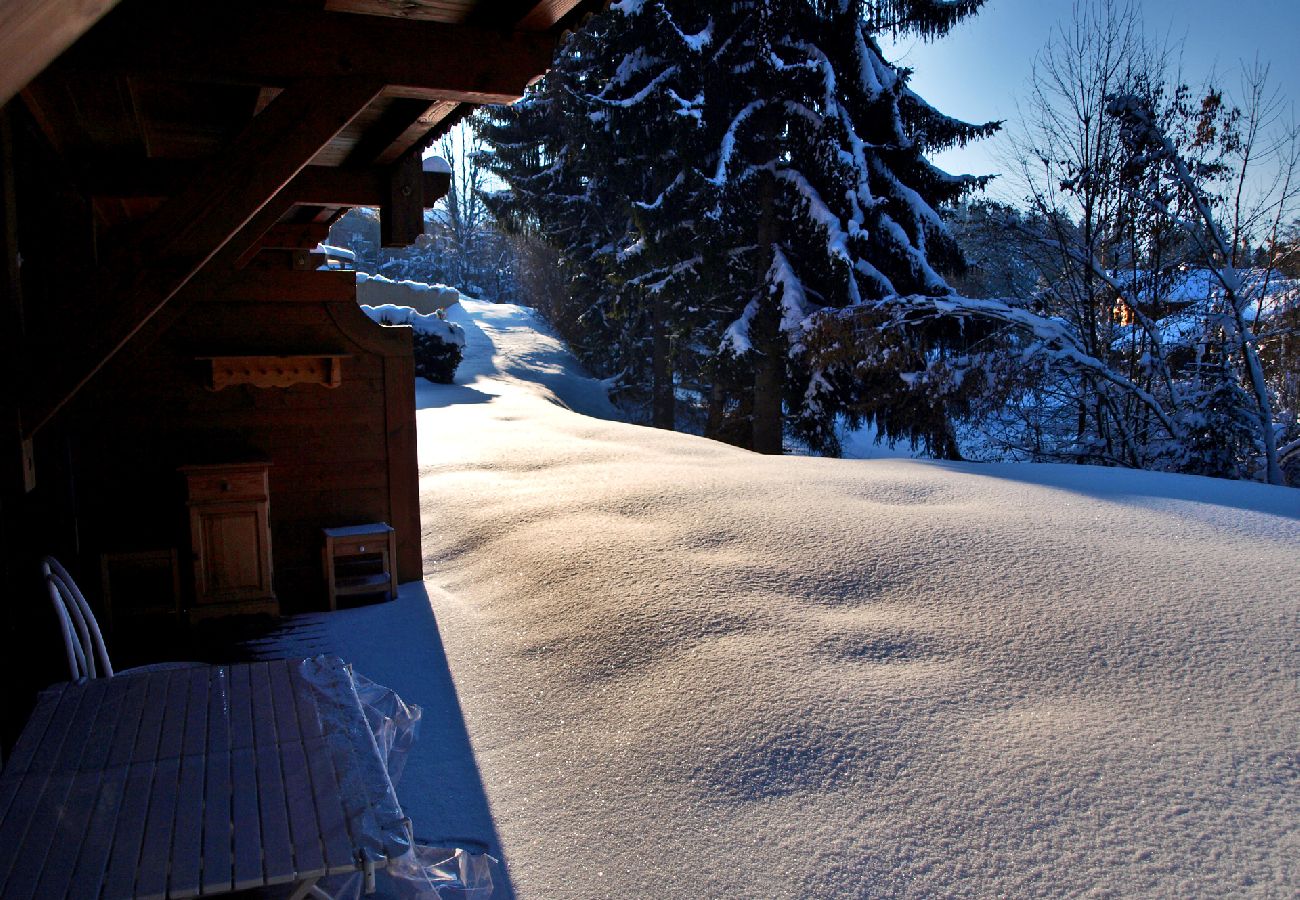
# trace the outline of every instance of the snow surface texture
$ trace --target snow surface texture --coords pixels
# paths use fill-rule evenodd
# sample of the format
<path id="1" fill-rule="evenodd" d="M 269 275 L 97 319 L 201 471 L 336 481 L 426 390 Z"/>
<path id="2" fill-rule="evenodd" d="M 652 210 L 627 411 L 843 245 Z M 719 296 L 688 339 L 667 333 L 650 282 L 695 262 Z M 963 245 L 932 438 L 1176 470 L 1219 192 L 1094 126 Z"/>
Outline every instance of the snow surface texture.
<path id="1" fill-rule="evenodd" d="M 405 585 L 400 601 L 320 617 L 331 643 L 360 671 L 426 707 L 425 730 L 410 758 L 400 794 L 419 835 L 503 850 L 509 875 L 500 895 L 530 898 L 817 898 L 895 896 L 1296 896 L 1300 881 L 1300 491 L 1251 483 L 1075 466 L 760 457 L 703 439 L 590 417 L 614 415 L 601 390 L 524 309 L 465 300 L 450 311 L 469 336 L 456 386 L 418 385 L 425 585 Z"/>

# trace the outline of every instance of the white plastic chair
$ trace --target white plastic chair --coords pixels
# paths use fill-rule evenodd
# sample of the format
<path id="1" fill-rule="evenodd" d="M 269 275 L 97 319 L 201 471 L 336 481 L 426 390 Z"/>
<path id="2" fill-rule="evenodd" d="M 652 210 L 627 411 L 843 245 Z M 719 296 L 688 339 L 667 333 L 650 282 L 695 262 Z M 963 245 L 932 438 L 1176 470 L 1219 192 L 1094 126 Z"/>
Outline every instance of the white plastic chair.
<path id="1" fill-rule="evenodd" d="M 100 628 L 84 596 L 67 570 L 54 557 L 48 556 L 42 560 L 41 566 L 46 585 L 58 619 L 65 647 L 71 680 L 76 681 L 88 678 L 113 677 L 115 673 L 111 664 Z M 167 662 L 132 668 L 121 673 L 154 671 L 200 667 L 206 664 L 195 662 Z"/>

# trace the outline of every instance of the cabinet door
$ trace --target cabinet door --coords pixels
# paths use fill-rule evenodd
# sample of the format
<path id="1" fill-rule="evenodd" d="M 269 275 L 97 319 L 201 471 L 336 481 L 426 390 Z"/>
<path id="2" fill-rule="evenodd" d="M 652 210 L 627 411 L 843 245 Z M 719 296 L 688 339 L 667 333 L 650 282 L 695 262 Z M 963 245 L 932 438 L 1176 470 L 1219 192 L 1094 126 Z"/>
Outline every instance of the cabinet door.
<path id="1" fill-rule="evenodd" d="M 195 542 L 197 603 L 225 602 L 264 596 L 270 593 L 269 545 L 264 505 L 259 503 L 213 505 L 192 508 L 192 534 Z"/>

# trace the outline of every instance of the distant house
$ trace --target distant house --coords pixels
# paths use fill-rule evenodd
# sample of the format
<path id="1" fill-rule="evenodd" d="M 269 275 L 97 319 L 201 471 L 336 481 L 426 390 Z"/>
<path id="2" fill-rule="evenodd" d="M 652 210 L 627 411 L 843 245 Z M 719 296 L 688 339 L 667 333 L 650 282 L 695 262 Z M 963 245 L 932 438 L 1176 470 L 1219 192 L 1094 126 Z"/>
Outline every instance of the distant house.
<path id="1" fill-rule="evenodd" d="M 164 558 L 175 551 L 183 606 L 196 616 L 322 607 L 321 528 L 382 521 L 397 528 L 397 572 L 403 581 L 422 577 L 415 441 L 415 394 L 409 330 L 376 326 L 357 307 L 355 274 L 312 253 L 334 220 L 353 205 L 379 208 L 384 243 L 401 247 L 423 232 L 423 211 L 447 190 L 448 175 L 422 167 L 421 152 L 477 104 L 512 102 L 546 69 L 562 32 L 601 4 L 587 0 L 327 0 L 277 0 L 209 6 L 140 0 L 88 4 L 71 0 L 17 0 L 7 5 L 0 41 L 0 245 L 3 249 L 4 462 L 0 484 L 0 575 L 6 643 L 7 723 L 21 719 L 31 694 L 49 675 L 20 662 L 16 643 L 39 648 L 46 637 L 36 560 L 50 552 L 64 560 L 96 599 L 104 559 Z M 217 510 L 194 535 L 195 505 Z"/>

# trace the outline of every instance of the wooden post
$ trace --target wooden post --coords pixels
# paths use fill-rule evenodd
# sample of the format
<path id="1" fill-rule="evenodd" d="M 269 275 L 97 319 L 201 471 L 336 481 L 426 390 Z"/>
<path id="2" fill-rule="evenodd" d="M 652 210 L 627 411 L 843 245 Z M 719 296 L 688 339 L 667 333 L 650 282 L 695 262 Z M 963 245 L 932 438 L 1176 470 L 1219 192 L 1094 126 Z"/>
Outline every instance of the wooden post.
<path id="1" fill-rule="evenodd" d="M 387 202 L 381 208 L 381 243 L 383 247 L 404 247 L 413 243 L 419 235 L 424 234 L 424 207 L 421 152 L 418 145 L 390 166 Z"/>

